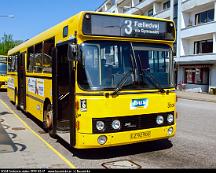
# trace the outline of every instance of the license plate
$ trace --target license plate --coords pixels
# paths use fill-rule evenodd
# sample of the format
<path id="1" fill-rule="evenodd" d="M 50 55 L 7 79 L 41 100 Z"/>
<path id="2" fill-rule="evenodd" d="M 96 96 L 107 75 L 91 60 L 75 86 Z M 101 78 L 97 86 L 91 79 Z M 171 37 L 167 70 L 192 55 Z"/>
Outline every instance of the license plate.
<path id="1" fill-rule="evenodd" d="M 151 131 L 144 131 L 146 132 L 132 133 L 131 134 L 130 138 L 133 139 L 139 139 L 151 137 Z"/>

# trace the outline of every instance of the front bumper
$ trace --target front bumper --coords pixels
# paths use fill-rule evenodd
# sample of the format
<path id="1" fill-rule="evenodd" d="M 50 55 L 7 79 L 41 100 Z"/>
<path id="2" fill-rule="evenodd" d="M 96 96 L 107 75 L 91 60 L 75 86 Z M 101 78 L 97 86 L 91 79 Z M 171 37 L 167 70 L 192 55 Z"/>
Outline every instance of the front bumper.
<path id="1" fill-rule="evenodd" d="M 162 127 L 153 128 L 140 130 L 136 130 L 123 132 L 112 133 L 102 134 L 87 134 L 77 133 L 76 140 L 76 144 L 74 147 L 79 149 L 96 148 L 100 148 L 114 146 L 126 145 L 129 144 L 141 142 L 150 141 L 156 140 L 169 138 L 174 136 L 176 132 L 176 124 L 174 124 L 174 125 Z M 104 135 L 107 137 L 107 141 L 104 145 L 100 145 L 98 142 L 98 137 L 102 135 Z M 171 126 L 173 128 L 173 132 L 170 136 L 168 133 L 168 130 Z"/>

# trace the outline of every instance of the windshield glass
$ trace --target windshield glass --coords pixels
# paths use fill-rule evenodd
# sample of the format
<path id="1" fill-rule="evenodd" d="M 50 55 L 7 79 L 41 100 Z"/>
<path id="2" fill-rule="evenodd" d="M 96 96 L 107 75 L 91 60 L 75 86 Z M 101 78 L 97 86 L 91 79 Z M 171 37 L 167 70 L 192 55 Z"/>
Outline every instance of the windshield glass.
<path id="1" fill-rule="evenodd" d="M 170 51 L 169 47 L 164 45 L 152 45 L 140 43 L 134 43 L 133 46 L 135 57 L 137 64 L 138 70 L 140 75 L 139 78 L 140 82 L 142 80 L 144 89 L 145 88 L 155 88 L 154 82 L 155 83 L 156 83 L 163 88 L 171 87 L 170 86 L 170 82 L 171 84 L 169 72 L 170 64 L 169 66 Z M 153 79 L 148 79 L 151 78 Z"/>
<path id="2" fill-rule="evenodd" d="M 84 43 L 81 48 L 82 56 L 82 63 L 81 67 L 79 66 L 78 70 L 82 70 L 78 72 L 78 81 L 82 88 L 87 89 L 97 90 L 112 89 L 116 88 L 116 87 L 122 78 L 127 72 L 132 71 L 133 66 L 132 63 L 132 51 L 131 47 L 129 43 L 111 42 L 96 42 L 92 43 Z M 125 85 L 131 85 L 133 82 L 133 73 L 130 74 Z"/>
<path id="3" fill-rule="evenodd" d="M 5 75 L 7 73 L 7 69 L 6 58 L 4 57 L 0 57 L 0 75 Z"/>
<path id="4" fill-rule="evenodd" d="M 122 89 L 155 89 L 158 85 L 165 88 L 172 87 L 170 86 L 169 67 L 169 54 L 170 49 L 168 46 L 144 44 L 125 42 L 101 41 L 94 41 L 90 42 L 86 42 L 81 45 L 81 62 L 78 63 L 78 83 L 81 88 L 85 90 L 115 90 L 124 78 Z M 151 74 L 151 79 L 146 76 L 147 72 L 150 76 Z M 155 82 L 158 83 L 155 86 Z M 153 76 L 154 82 L 152 79 Z"/>

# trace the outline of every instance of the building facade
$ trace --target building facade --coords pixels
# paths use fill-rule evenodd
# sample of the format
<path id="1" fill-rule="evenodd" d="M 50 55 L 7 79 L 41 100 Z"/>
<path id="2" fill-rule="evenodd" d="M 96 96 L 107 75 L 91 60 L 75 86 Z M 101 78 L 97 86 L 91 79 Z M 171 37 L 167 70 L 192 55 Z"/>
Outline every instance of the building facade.
<path id="1" fill-rule="evenodd" d="M 179 14 L 178 12 L 179 19 L 177 45 L 177 51 L 176 62 L 178 66 L 178 76 L 177 83 L 184 83 L 186 89 L 199 91 L 206 92 L 211 92 L 211 88 L 216 88 L 216 15 L 215 11 L 216 7 L 216 0 L 183 0 L 179 5 Z"/>
<path id="2" fill-rule="evenodd" d="M 174 47 L 174 52 L 176 68 L 176 84 L 182 88 L 196 92 L 210 92 L 213 90 L 210 88 L 216 88 L 216 15 L 215 11 L 216 7 L 216 0 L 107 0 L 95 11 L 118 13 L 124 13 L 133 14 L 144 15 L 167 19 L 173 20 L 176 24 L 177 32 L 177 38 L 176 43 Z"/>
<path id="3" fill-rule="evenodd" d="M 104 12 L 119 13 L 123 13 L 134 14 L 151 16 L 168 19 L 172 19 L 171 20 L 175 18 L 174 13 L 174 1 L 176 1 L 175 5 L 176 3 L 177 5 L 177 0 L 108 0 L 103 3 L 96 11 Z"/>

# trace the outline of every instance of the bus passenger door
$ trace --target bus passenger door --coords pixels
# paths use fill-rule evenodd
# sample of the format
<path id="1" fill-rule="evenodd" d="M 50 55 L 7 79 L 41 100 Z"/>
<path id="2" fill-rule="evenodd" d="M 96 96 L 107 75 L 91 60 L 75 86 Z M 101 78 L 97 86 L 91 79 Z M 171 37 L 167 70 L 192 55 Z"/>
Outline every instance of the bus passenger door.
<path id="1" fill-rule="evenodd" d="M 73 146 L 75 141 L 74 122 L 73 112 L 74 106 L 73 107 L 74 100 L 74 96 L 75 78 L 74 80 L 75 73 L 72 69 L 71 66 L 72 62 L 68 61 L 67 54 L 68 44 L 64 44 L 62 45 L 58 45 L 57 48 L 56 56 L 53 61 L 53 115 L 54 120 L 53 124 L 57 127 L 54 127 L 56 131 L 56 134 Z"/>
<path id="2" fill-rule="evenodd" d="M 20 54 L 19 53 L 18 62 L 18 104 L 17 106 L 23 110 L 27 109 L 26 108 L 26 84 L 25 67 L 25 55 L 26 53 L 24 52 Z"/>

